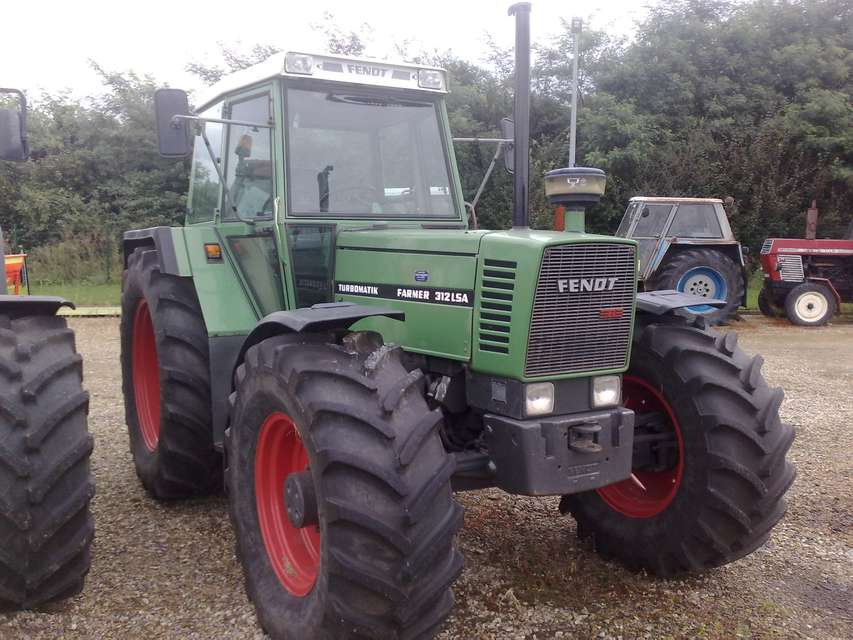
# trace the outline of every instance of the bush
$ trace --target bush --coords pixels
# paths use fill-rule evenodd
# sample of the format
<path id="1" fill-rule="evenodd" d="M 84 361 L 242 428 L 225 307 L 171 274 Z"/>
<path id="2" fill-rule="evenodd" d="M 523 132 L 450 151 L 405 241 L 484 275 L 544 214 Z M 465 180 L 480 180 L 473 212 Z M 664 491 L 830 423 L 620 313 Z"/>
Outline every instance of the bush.
<path id="1" fill-rule="evenodd" d="M 116 281 L 121 275 L 122 265 L 117 243 L 103 233 L 95 231 L 82 234 L 64 236 L 60 241 L 33 249 L 28 256 L 28 272 L 33 283 L 48 284 L 81 283 L 86 282 L 96 284 Z"/>

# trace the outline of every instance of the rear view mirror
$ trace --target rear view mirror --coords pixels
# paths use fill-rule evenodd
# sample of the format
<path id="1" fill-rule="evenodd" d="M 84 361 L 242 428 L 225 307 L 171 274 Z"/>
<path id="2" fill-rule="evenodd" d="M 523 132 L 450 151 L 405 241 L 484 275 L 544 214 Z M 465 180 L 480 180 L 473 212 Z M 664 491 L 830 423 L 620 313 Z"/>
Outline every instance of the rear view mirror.
<path id="1" fill-rule="evenodd" d="M 514 147 L 513 143 L 504 143 L 503 151 L 504 163 L 506 171 L 512 175 L 514 172 Z M 514 123 L 512 119 L 508 118 L 503 118 L 501 121 L 501 137 L 504 139 L 514 140 Z"/>
<path id="2" fill-rule="evenodd" d="M 19 107 L 0 107 L 0 160 L 19 162 L 25 161 L 28 157 L 29 153 L 26 129 L 26 100 L 23 93 L 15 89 L 0 89 L 0 98 L 5 94 L 14 94 L 17 98 Z"/>
<path id="3" fill-rule="evenodd" d="M 178 118 L 174 116 L 190 116 L 187 93 L 183 90 L 166 88 L 155 91 L 154 99 L 159 152 L 161 156 L 168 158 L 184 158 L 191 153 L 192 147 L 188 120 Z"/>

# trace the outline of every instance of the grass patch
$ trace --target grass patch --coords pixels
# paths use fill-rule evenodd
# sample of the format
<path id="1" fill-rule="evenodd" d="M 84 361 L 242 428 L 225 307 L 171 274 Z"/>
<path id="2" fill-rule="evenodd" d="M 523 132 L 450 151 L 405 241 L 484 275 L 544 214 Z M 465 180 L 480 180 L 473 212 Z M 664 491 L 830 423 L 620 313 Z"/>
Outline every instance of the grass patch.
<path id="1" fill-rule="evenodd" d="M 86 283 L 42 284 L 32 283 L 31 288 L 32 295 L 59 296 L 71 301 L 78 307 L 91 306 L 120 306 L 121 283 L 90 284 Z"/>
<path id="2" fill-rule="evenodd" d="M 763 285 L 763 271 L 754 271 L 748 279 L 747 288 L 747 301 L 746 308 L 750 310 L 758 310 L 758 295 Z"/>

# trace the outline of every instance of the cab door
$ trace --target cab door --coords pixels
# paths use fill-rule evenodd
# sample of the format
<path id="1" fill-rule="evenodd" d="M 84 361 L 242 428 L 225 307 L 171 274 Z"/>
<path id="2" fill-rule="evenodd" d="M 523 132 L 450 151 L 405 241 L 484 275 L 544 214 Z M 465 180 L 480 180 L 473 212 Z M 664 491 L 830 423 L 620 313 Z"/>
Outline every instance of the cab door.
<path id="1" fill-rule="evenodd" d="M 274 219 L 278 204 L 277 163 L 279 143 L 275 135 L 273 93 L 271 85 L 265 85 L 230 98 L 225 103 L 224 118 L 250 124 L 229 124 L 225 126 L 223 161 L 226 187 L 216 228 L 227 256 L 235 268 L 259 318 L 286 307 L 287 295 L 281 249 Z"/>

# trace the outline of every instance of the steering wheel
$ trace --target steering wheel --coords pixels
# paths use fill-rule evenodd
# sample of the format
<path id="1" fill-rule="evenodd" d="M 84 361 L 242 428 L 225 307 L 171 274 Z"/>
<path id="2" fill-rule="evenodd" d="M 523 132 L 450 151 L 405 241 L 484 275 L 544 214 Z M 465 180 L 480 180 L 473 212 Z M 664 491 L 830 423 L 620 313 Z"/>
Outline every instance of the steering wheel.
<path id="1" fill-rule="evenodd" d="M 351 198 L 360 204 L 365 204 L 368 208 L 372 205 L 381 201 L 379 189 L 371 185 L 358 185 L 349 187 L 331 188 L 329 194 L 329 198 L 330 206 L 338 210 L 345 204 L 338 200 L 342 199 L 345 201 L 349 198 Z M 384 193 L 384 189 L 381 193 Z"/>

